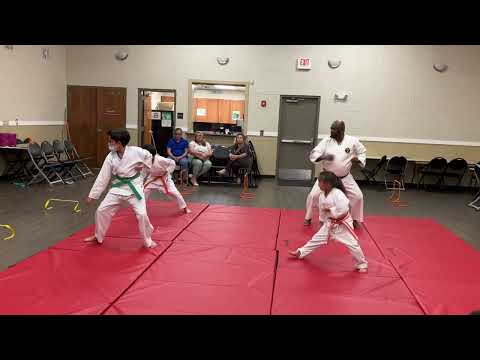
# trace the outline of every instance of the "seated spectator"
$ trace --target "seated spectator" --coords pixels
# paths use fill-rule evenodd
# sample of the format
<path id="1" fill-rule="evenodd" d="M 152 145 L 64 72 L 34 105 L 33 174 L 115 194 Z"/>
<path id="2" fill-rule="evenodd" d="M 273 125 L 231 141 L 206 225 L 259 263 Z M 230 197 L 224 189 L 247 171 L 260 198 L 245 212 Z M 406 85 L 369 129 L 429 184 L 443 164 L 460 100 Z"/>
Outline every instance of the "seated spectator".
<path id="1" fill-rule="evenodd" d="M 213 152 L 209 143 L 204 140 L 204 134 L 198 130 L 195 134 L 194 140 L 190 142 L 189 147 L 189 152 L 192 157 L 192 184 L 195 186 L 199 186 L 197 179 L 200 176 L 208 172 L 212 165 L 211 161 L 209 160 Z"/>
<path id="2" fill-rule="evenodd" d="M 230 159 L 227 164 L 226 168 L 217 172 L 217 174 L 223 176 L 227 174 L 231 170 L 236 178 L 237 176 L 237 182 L 241 182 L 241 179 L 238 178 L 238 170 L 241 168 L 245 168 L 249 169 L 251 164 L 252 160 L 250 149 L 243 134 L 238 134 L 235 139 L 234 145 L 229 157 Z"/>
<path id="3" fill-rule="evenodd" d="M 186 182 L 188 179 L 188 170 L 189 166 L 188 149 L 189 146 L 188 141 L 183 138 L 183 133 L 182 129 L 178 128 L 175 131 L 175 137 L 169 140 L 167 144 L 167 153 L 170 159 L 174 160 L 179 165 L 183 175 L 187 177 L 184 181 Z"/>

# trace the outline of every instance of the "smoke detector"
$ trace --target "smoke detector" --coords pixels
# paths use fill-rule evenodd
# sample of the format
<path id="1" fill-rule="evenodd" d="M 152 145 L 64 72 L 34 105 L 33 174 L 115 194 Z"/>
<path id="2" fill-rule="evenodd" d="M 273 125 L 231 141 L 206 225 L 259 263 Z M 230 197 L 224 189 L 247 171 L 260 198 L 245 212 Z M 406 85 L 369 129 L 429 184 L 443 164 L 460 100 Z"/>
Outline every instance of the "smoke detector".
<path id="1" fill-rule="evenodd" d="M 335 69 L 339 67 L 340 66 L 342 62 L 341 61 L 336 59 L 331 59 L 333 60 L 328 60 L 328 65 L 331 69 Z"/>
<path id="2" fill-rule="evenodd" d="M 436 71 L 442 73 L 446 71 L 448 69 L 448 65 L 444 64 L 434 64 L 433 67 Z"/>
<path id="3" fill-rule="evenodd" d="M 115 56 L 116 60 L 121 61 L 123 61 L 127 59 L 129 55 L 127 50 L 118 50 L 115 54 Z"/>
<path id="4" fill-rule="evenodd" d="M 217 62 L 218 64 L 223 66 L 228 64 L 230 59 L 231 58 L 225 57 L 217 57 Z"/>

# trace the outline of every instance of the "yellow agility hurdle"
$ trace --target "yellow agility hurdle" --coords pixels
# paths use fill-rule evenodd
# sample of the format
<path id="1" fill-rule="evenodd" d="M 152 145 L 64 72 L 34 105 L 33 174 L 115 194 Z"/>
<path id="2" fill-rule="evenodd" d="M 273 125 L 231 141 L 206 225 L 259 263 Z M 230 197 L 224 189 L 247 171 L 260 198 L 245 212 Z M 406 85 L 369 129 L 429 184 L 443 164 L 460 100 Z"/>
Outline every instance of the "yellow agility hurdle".
<path id="1" fill-rule="evenodd" d="M 6 229 L 10 230 L 11 234 L 3 239 L 4 240 L 9 240 L 13 239 L 16 235 L 16 233 L 13 227 L 7 224 L 0 224 L 0 227 L 6 228 Z"/>
<path id="2" fill-rule="evenodd" d="M 49 199 L 45 202 L 44 207 L 45 210 L 50 210 L 54 207 L 48 205 L 52 202 L 67 202 L 74 203 L 75 205 L 74 209 L 73 207 L 73 212 L 77 213 L 81 211 L 80 208 L 80 202 L 75 200 L 71 200 L 55 199 Z"/>

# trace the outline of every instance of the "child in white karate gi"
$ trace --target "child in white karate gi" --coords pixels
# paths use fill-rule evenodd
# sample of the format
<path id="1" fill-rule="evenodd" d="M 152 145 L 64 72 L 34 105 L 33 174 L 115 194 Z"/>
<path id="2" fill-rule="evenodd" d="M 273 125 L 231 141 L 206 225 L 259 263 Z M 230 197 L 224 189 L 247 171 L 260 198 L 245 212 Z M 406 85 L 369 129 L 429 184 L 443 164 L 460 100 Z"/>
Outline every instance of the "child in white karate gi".
<path id="1" fill-rule="evenodd" d="M 155 146 L 148 144 L 143 146 L 143 149 L 148 151 L 152 156 L 152 163 L 150 169 L 144 168 L 145 178 L 144 189 L 146 201 L 150 198 L 151 193 L 156 190 L 162 192 L 166 195 L 174 198 L 177 202 L 179 209 L 183 210 L 186 214 L 191 212 L 186 203 L 183 197 L 177 189 L 171 177 L 171 175 L 175 169 L 176 165 L 175 161 L 171 159 L 165 158 L 157 154 Z"/>
<path id="2" fill-rule="evenodd" d="M 108 145 L 110 152 L 107 156 L 92 188 L 86 200 L 88 205 L 94 200 L 99 199 L 101 195 L 107 187 L 113 177 L 112 185 L 103 201 L 102 201 L 95 214 L 95 235 L 85 239 L 85 241 L 96 241 L 101 244 L 110 225 L 112 219 L 122 203 L 128 203 L 132 206 L 137 218 L 139 231 L 143 239 L 145 247 L 152 248 L 158 245 L 150 238 L 153 228 L 147 215 L 146 204 L 143 185 L 143 178 L 141 173 L 144 167 L 150 168 L 152 163 L 152 155 L 147 151 L 139 147 L 133 146 L 127 146 L 130 140 L 129 132 L 125 129 L 116 129 L 108 131 Z"/>
<path id="3" fill-rule="evenodd" d="M 324 171 L 318 176 L 319 185 L 321 192 L 319 196 L 319 216 L 321 224 L 320 230 L 303 246 L 294 251 L 288 251 L 293 256 L 302 259 L 320 246 L 326 244 L 330 239 L 335 240 L 347 247 L 350 251 L 357 264 L 356 269 L 360 272 L 366 272 L 368 267 L 368 263 L 358 242 L 358 238 L 354 231 L 352 218 L 349 211 L 349 201 L 345 194 L 345 191 L 341 180 L 332 172 Z"/>

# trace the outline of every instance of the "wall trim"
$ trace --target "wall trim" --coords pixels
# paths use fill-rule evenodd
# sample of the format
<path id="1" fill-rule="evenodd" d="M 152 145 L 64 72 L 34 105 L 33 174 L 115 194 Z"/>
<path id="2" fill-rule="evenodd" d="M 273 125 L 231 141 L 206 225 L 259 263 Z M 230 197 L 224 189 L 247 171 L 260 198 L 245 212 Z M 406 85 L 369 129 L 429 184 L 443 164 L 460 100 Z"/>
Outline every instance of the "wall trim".
<path id="1" fill-rule="evenodd" d="M 353 135 L 360 139 L 358 140 L 369 142 L 394 143 L 416 144 L 439 145 L 459 146 L 476 147 L 480 147 L 480 142 L 468 141 L 447 140 L 429 139 L 400 138 L 371 137 L 367 136 L 359 136 Z M 264 132 L 264 137 L 278 137 L 278 132 Z M 260 131 L 248 131 L 246 135 L 253 136 L 260 136 Z M 326 134 L 318 134 L 318 140 L 331 136 Z"/>
<path id="2" fill-rule="evenodd" d="M 376 137 L 360 136 L 356 136 L 359 140 L 363 141 L 372 142 L 395 143 L 416 144 L 440 145 L 461 146 L 480 147 L 480 142 L 466 141 L 449 140 L 427 139 L 401 138 L 392 138 Z M 321 134 L 317 139 L 321 139 L 329 136 L 330 135 Z"/>
<path id="3" fill-rule="evenodd" d="M 18 126 L 63 126 L 65 122 L 61 121 L 52 121 L 32 120 L 19 120 L 18 122 Z M 10 121 L 6 121 L 0 122 L 1 127 L 2 126 L 6 126 L 13 127 L 17 126 L 16 121 L 14 120 L 8 120 Z"/>

